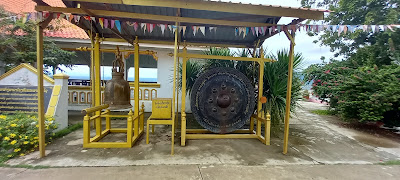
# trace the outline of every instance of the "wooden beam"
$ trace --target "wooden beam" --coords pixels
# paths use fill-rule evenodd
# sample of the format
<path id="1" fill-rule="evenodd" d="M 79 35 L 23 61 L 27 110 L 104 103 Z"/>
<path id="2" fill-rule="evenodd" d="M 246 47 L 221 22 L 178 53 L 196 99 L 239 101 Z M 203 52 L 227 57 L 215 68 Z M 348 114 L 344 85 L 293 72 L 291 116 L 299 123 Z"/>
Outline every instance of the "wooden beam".
<path id="1" fill-rule="evenodd" d="M 189 46 L 204 47 L 229 47 L 240 48 L 244 48 L 249 47 L 244 45 L 228 44 L 221 44 L 205 43 L 201 43 L 187 42 L 185 43 Z M 174 42 L 170 41 L 158 40 L 147 40 L 139 39 L 139 43 L 152 44 L 170 45 L 174 45 Z M 105 38 L 102 40 L 106 41 L 117 42 L 126 42 L 126 40 L 117 38 Z"/>
<path id="2" fill-rule="evenodd" d="M 187 58 L 204 59 L 213 59 L 228 60 L 245 61 L 257 61 L 270 62 L 274 62 L 277 60 L 273 60 L 268 58 L 258 58 L 240 57 L 226 56 L 212 55 L 194 54 L 177 53 L 179 57 Z"/>
<path id="3" fill-rule="evenodd" d="M 39 26 L 44 29 L 46 29 L 49 23 L 52 21 L 53 17 L 53 13 L 50 13 L 49 17 L 46 19 L 40 22 L 39 21 Z"/>
<path id="4" fill-rule="evenodd" d="M 302 8 L 278 7 L 274 6 L 262 5 L 242 4 L 238 3 L 218 2 L 212 1 L 200 1 L 178 0 L 78 0 L 81 2 L 103 3 L 114 4 L 136 5 L 139 6 L 165 7 L 190 9 L 199 10 L 212 11 L 233 13 L 248 14 L 270 16 L 274 16 L 295 17 L 307 19 L 323 20 L 324 12 L 328 12 L 330 11 L 318 10 L 313 10 Z M 77 1 L 75 0 L 65 0 L 68 1 Z"/>
<path id="5" fill-rule="evenodd" d="M 115 11 L 99 10 L 87 9 L 98 16 L 115 17 L 122 18 L 135 19 L 152 20 L 166 22 L 175 22 L 182 23 L 201 24 L 205 25 L 226 26 L 231 26 L 236 27 L 240 26 L 247 27 L 258 27 L 271 26 L 276 24 L 248 22 L 238 21 L 216 20 L 212 19 L 192 18 L 185 17 L 169 16 L 148 14 L 134 13 Z M 71 13 L 75 14 L 88 15 L 83 9 L 79 8 L 67 8 L 59 7 L 39 6 L 35 6 L 35 10 L 40 12 L 43 11 L 55 12 L 64 13 Z"/>

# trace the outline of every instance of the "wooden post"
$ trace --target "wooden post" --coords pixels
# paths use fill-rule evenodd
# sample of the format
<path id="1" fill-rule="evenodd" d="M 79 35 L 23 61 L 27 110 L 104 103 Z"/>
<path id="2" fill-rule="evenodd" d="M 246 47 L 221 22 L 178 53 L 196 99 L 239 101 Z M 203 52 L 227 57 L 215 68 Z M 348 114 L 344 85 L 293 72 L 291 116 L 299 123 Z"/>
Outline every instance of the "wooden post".
<path id="1" fill-rule="evenodd" d="M 98 33 L 96 33 L 94 49 L 94 55 L 95 61 L 94 59 L 95 69 L 95 82 L 94 80 L 95 86 L 94 85 L 95 90 L 95 106 L 100 106 L 101 104 L 101 75 L 100 53 L 100 38 Z M 101 134 L 101 117 L 99 117 L 95 119 L 96 136 L 100 136 Z M 98 111 L 96 111 L 96 115 L 100 116 L 101 112 L 100 110 Z"/>
<path id="2" fill-rule="evenodd" d="M 43 28 L 39 25 L 41 24 L 37 24 L 36 36 L 37 38 L 37 68 L 38 84 L 37 88 L 38 102 L 38 110 L 39 132 L 39 144 L 40 158 L 45 157 L 45 129 L 44 104 L 44 97 L 43 70 Z"/>
<path id="3" fill-rule="evenodd" d="M 134 115 L 137 116 L 139 115 L 139 79 L 139 50 L 138 37 L 136 36 L 134 43 L 134 52 L 135 50 L 134 57 L 134 66 L 135 70 L 134 83 Z"/>
<path id="4" fill-rule="evenodd" d="M 291 96 L 292 83 L 293 71 L 294 49 L 295 44 L 294 40 L 295 36 L 295 32 L 293 31 L 292 30 L 291 37 L 287 32 L 288 37 L 290 40 L 291 41 L 290 46 L 289 58 L 288 75 L 287 85 L 286 104 L 285 116 L 284 129 L 284 137 L 283 154 L 287 154 L 288 148 L 289 125 L 290 112 Z"/>
<path id="5" fill-rule="evenodd" d="M 135 127 L 134 127 L 133 126 L 133 121 L 137 122 L 137 120 L 133 118 L 133 113 L 131 109 L 128 114 L 127 123 L 127 143 L 131 148 L 132 146 L 132 139 L 133 135 L 137 136 L 136 130 L 137 132 L 138 128 L 137 130 L 136 125 L 135 123 Z M 135 128 L 135 132 L 133 134 L 133 128 L 134 128 Z M 136 115 L 135 117 L 137 117 Z"/>
<path id="6" fill-rule="evenodd" d="M 171 155 L 175 154 L 174 153 L 174 143 L 175 129 L 174 124 L 176 116 L 175 105 L 176 99 L 175 101 L 176 91 L 176 84 L 177 66 L 177 57 L 178 37 L 179 29 L 177 21 L 175 24 L 175 28 L 178 28 L 175 30 L 175 34 L 174 51 L 174 61 L 173 84 L 172 95 L 173 93 L 172 108 L 174 110 L 172 113 L 172 137 L 171 151 Z"/>
<path id="7" fill-rule="evenodd" d="M 262 108 L 261 98 L 263 95 L 263 85 L 264 67 L 264 61 L 260 60 L 262 61 L 258 61 L 259 65 L 259 74 L 258 91 L 258 98 L 257 111 L 257 115 L 260 119 L 262 116 L 262 112 L 261 114 Z M 259 136 L 261 136 L 261 126 L 262 122 L 258 120 L 257 121 L 256 127 L 257 125 L 256 134 Z M 260 58 L 264 58 L 264 54 L 261 48 L 260 49 Z"/>
<path id="8" fill-rule="evenodd" d="M 91 103 L 92 107 L 94 107 L 96 106 L 95 101 L 96 103 L 95 97 L 94 97 L 96 93 L 95 90 L 95 72 L 94 63 L 95 65 L 94 49 L 95 41 L 94 41 L 92 32 L 90 32 L 91 45 L 91 49 L 92 48 L 90 52 L 91 52 L 91 56 L 90 73 L 90 82 L 92 95 L 91 96 Z"/>

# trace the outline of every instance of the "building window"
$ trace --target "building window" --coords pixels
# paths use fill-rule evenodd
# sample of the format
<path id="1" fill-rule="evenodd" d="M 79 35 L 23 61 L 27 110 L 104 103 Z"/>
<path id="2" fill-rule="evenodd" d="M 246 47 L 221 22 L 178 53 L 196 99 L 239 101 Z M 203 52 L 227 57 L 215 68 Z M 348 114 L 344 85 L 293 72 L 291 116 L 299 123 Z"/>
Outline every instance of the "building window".
<path id="1" fill-rule="evenodd" d="M 87 94 L 87 103 L 90 104 L 91 104 L 92 100 L 92 94 L 93 93 L 89 92 Z"/>
<path id="2" fill-rule="evenodd" d="M 151 92 L 151 99 L 153 99 L 157 98 L 157 90 L 156 89 L 152 89 Z"/>
<path id="3" fill-rule="evenodd" d="M 148 89 L 145 89 L 144 92 L 144 100 L 149 100 L 150 93 Z"/>
<path id="4" fill-rule="evenodd" d="M 78 93 L 75 91 L 73 91 L 72 94 L 72 103 L 78 103 Z"/>
<path id="5" fill-rule="evenodd" d="M 85 92 L 81 92 L 79 93 L 80 101 L 78 102 L 82 103 L 86 103 L 86 93 Z"/>

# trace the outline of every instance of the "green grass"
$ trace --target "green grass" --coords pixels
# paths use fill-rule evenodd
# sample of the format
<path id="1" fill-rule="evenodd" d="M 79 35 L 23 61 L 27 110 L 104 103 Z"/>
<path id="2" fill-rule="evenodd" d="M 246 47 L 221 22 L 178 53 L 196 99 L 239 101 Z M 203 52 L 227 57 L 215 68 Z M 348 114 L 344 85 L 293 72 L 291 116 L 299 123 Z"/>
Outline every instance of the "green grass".
<path id="1" fill-rule="evenodd" d="M 335 111 L 329 110 L 313 110 L 310 112 L 315 114 L 322 115 L 334 115 L 337 113 Z"/>
<path id="2" fill-rule="evenodd" d="M 380 163 L 377 164 L 381 165 L 400 165 L 400 160 L 390 160 L 392 161 L 387 161 Z"/>
<path id="3" fill-rule="evenodd" d="M 82 123 L 79 123 L 69 126 L 68 127 L 57 132 L 55 134 L 53 137 L 54 138 L 59 138 L 64 136 L 74 131 L 83 127 L 83 124 Z"/>

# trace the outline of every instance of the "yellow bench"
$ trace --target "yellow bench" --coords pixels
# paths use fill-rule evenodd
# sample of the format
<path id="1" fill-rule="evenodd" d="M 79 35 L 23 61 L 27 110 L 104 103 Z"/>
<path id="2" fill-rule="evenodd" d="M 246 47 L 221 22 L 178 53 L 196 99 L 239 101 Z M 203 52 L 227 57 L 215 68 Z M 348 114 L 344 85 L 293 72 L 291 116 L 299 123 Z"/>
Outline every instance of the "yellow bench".
<path id="1" fill-rule="evenodd" d="M 175 129 L 175 123 L 172 118 L 172 99 L 170 98 L 154 98 L 156 99 L 152 99 L 152 113 L 150 117 L 148 119 L 146 129 L 147 127 L 146 136 L 146 143 L 149 144 L 149 128 L 151 124 L 152 126 L 152 131 L 154 134 L 154 125 L 170 125 L 172 126 L 171 147 L 171 154 L 173 154 Z"/>

